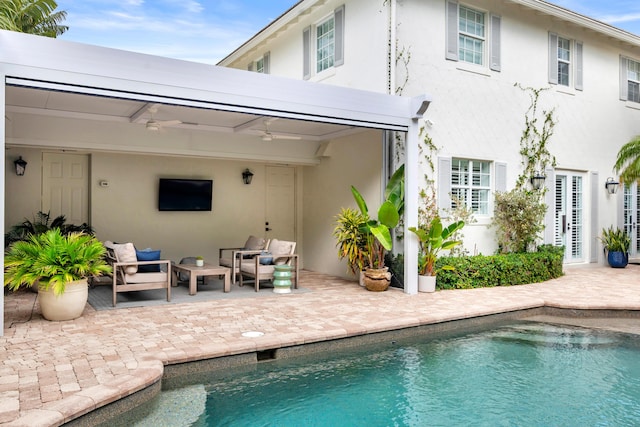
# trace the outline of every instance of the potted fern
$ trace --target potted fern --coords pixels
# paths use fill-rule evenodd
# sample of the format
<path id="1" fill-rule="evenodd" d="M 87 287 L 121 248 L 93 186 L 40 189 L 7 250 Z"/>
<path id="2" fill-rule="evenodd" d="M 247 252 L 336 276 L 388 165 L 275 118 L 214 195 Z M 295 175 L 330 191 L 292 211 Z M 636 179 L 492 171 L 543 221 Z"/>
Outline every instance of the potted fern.
<path id="1" fill-rule="evenodd" d="M 436 283 L 436 261 L 441 250 L 449 250 L 463 242 L 454 239 L 455 233 L 464 227 L 464 221 L 459 221 L 453 222 L 448 227 L 443 227 L 440 217 L 436 216 L 432 220 L 427 229 L 423 228 L 409 227 L 409 230 L 415 234 L 418 238 L 420 247 L 418 262 L 419 285 L 418 290 L 422 292 L 434 292 Z M 449 266 L 444 266 L 443 269 L 453 269 Z"/>
<path id="2" fill-rule="evenodd" d="M 70 320 L 82 316 L 88 297 L 88 288 L 87 277 L 112 273 L 104 258 L 106 250 L 100 241 L 93 236 L 80 232 L 72 232 L 65 235 L 58 227 L 40 234 L 31 234 L 27 240 L 14 242 L 5 253 L 5 276 L 4 285 L 14 291 L 25 285 L 30 286 L 37 284 L 42 315 L 49 320 Z"/>
<path id="3" fill-rule="evenodd" d="M 629 257 L 628 253 L 631 241 L 629 235 L 623 230 L 619 228 L 614 229 L 612 226 L 607 229 L 603 229 L 601 238 L 600 239 L 603 243 L 605 255 L 610 266 L 614 268 L 623 268 L 627 266 Z"/>

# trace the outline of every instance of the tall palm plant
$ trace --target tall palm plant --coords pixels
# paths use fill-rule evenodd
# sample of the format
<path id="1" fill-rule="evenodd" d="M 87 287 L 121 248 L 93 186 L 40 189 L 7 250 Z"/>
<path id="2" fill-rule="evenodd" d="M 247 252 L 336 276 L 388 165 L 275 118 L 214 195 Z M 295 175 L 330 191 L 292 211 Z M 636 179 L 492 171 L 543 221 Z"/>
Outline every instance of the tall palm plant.
<path id="1" fill-rule="evenodd" d="M 2 0 L 0 3 L 0 29 L 3 29 L 26 33 L 55 38 L 68 30 L 68 26 L 60 25 L 65 19 L 67 15 L 66 11 L 55 11 L 57 4 L 55 0 Z"/>
<path id="2" fill-rule="evenodd" d="M 636 181 L 640 180 L 640 136 L 636 136 L 630 141 L 621 147 L 618 153 L 616 162 L 614 166 L 616 173 L 620 173 L 620 177 L 621 181 L 627 184 L 630 184 Z"/>

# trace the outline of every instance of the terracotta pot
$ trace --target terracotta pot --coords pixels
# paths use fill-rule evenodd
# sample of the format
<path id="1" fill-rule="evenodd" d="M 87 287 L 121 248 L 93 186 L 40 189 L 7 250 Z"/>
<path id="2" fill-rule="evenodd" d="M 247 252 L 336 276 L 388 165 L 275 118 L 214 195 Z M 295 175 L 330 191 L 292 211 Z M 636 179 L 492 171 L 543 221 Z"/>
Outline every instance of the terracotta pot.
<path id="1" fill-rule="evenodd" d="M 372 291 L 379 292 L 387 290 L 390 284 L 391 278 L 391 274 L 388 270 L 388 266 L 380 269 L 375 269 L 369 268 L 364 272 L 364 276 L 363 280 L 367 290 Z"/>
<path id="2" fill-rule="evenodd" d="M 87 303 L 88 295 L 88 284 L 86 279 L 76 281 L 67 283 L 65 287 L 65 292 L 61 295 L 55 295 L 52 287 L 47 290 L 39 288 L 38 293 L 38 297 L 42 314 L 45 319 L 55 321 L 72 320 L 81 316 Z"/>

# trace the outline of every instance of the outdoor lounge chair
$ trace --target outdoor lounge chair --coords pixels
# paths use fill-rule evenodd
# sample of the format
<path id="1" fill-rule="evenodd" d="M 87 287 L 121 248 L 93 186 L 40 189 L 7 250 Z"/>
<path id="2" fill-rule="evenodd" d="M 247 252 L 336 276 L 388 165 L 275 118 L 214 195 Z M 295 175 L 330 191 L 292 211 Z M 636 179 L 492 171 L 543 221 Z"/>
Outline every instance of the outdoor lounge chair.
<path id="1" fill-rule="evenodd" d="M 244 251 L 238 251 L 239 256 L 238 258 L 240 282 L 240 286 L 243 286 L 245 277 L 253 278 L 256 292 L 258 292 L 260 280 L 269 280 L 273 281 L 275 268 L 274 265 L 281 264 L 294 265 L 292 272 L 292 279 L 294 279 L 294 288 L 297 289 L 298 269 L 298 257 L 295 253 L 296 242 L 271 239 L 269 246 L 269 252 L 263 252 L 250 259 L 246 259 L 242 256 Z M 270 264 L 265 262 L 270 260 Z"/>
<path id="2" fill-rule="evenodd" d="M 104 242 L 104 245 L 107 250 L 107 260 L 113 266 L 113 271 L 112 275 L 113 279 L 112 285 L 113 289 L 113 305 L 115 308 L 117 301 L 117 294 L 120 292 L 125 292 L 158 289 L 166 289 L 167 297 L 167 301 L 170 301 L 171 293 L 171 260 L 138 261 L 133 243 L 116 244 L 112 242 Z M 140 271 L 142 266 L 146 266 L 154 271 Z"/>
<path id="3" fill-rule="evenodd" d="M 264 250 L 268 250 L 270 242 L 269 239 L 260 238 L 252 235 L 250 235 L 243 247 L 223 248 L 219 248 L 219 265 L 227 267 L 231 269 L 231 283 L 236 283 L 236 275 L 239 271 L 239 264 L 238 259 L 241 255 L 246 258 L 251 258 L 256 255 L 260 254 Z M 242 251 L 242 254 L 238 253 Z"/>

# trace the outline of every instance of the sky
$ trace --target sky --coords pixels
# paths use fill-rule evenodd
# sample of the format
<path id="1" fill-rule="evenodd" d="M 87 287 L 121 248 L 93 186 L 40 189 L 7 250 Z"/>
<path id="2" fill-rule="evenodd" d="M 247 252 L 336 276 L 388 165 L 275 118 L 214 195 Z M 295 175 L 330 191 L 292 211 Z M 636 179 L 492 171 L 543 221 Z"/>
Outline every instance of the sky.
<path id="1" fill-rule="evenodd" d="M 71 28 L 60 39 L 192 61 L 215 64 L 295 4 L 297 0 L 57 0 L 58 9 L 68 13 L 65 23 Z M 640 0 L 554 0 L 555 4 L 602 21 L 640 36 Z M 380 2 L 384 0 L 369 0 Z"/>

